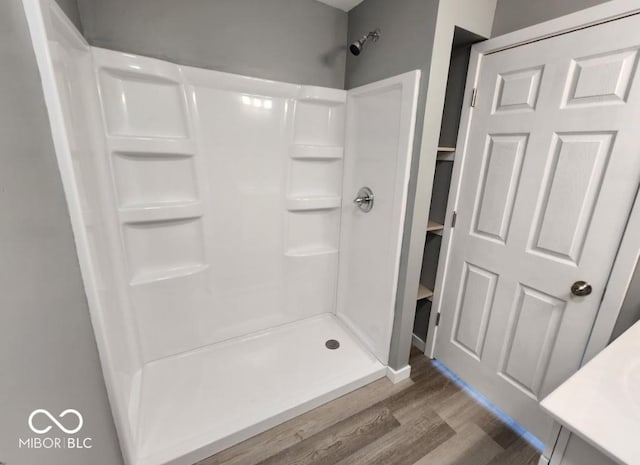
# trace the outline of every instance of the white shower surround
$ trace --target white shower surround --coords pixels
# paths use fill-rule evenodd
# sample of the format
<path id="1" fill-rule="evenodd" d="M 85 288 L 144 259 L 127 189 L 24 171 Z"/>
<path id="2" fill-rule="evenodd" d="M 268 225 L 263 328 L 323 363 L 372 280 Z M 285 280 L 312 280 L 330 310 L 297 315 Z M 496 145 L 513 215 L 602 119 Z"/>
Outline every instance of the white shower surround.
<path id="1" fill-rule="evenodd" d="M 147 363 L 197 348 L 316 315 L 334 312 L 338 249 L 346 92 L 337 90 L 294 85 L 181 66 L 148 58 L 91 48 L 105 126 L 107 150 L 111 161 L 105 168 L 110 171 L 121 229 L 119 249 L 110 251 L 120 257 L 125 275 L 119 280 L 128 283 L 128 305 L 136 319 L 142 362 Z"/>
<path id="2" fill-rule="evenodd" d="M 167 62 L 90 47 L 52 0 L 24 0 L 46 99 L 108 393 L 126 462 L 133 465 L 189 464 L 385 375 L 389 350 L 419 77 L 417 71 L 349 91 L 283 83 L 176 65 Z M 362 182 L 373 188 L 377 200 L 372 214 L 363 214 L 350 202 Z M 326 350 L 323 342 L 331 337 L 341 341 L 340 350 Z"/>

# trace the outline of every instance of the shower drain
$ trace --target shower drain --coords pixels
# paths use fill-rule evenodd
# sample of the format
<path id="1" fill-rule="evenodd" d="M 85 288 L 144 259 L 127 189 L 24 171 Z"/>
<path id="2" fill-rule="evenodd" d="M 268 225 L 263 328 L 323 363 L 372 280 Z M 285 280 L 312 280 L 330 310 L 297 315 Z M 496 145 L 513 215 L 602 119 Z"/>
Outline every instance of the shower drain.
<path id="1" fill-rule="evenodd" d="M 333 350 L 338 349 L 340 346 L 340 342 L 334 339 L 330 339 L 325 342 L 325 345 L 328 349 Z"/>

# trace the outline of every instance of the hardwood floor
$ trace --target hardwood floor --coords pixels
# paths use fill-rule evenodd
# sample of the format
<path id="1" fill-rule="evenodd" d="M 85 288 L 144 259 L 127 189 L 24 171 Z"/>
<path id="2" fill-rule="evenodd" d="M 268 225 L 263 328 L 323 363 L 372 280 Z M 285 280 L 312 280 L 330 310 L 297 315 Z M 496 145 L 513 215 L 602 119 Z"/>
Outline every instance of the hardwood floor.
<path id="1" fill-rule="evenodd" d="M 537 465 L 539 453 L 513 431 L 437 370 L 423 354 L 413 351 L 411 360 L 412 370 L 411 379 L 394 385 L 386 379 L 382 379 L 269 430 L 202 461 L 197 465 L 478 465 Z"/>

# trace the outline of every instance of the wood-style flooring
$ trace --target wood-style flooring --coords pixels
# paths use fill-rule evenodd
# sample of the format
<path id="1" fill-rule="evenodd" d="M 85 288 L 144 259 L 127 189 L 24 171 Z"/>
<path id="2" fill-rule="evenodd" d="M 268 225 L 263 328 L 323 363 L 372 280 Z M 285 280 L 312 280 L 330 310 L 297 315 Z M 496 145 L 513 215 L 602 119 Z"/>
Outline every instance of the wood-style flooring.
<path id="1" fill-rule="evenodd" d="M 412 368 L 411 379 L 395 385 L 384 378 L 271 429 L 202 461 L 197 465 L 479 465 L 537 465 L 539 453 L 513 431 L 437 370 L 423 354 L 414 351 L 410 361 Z"/>

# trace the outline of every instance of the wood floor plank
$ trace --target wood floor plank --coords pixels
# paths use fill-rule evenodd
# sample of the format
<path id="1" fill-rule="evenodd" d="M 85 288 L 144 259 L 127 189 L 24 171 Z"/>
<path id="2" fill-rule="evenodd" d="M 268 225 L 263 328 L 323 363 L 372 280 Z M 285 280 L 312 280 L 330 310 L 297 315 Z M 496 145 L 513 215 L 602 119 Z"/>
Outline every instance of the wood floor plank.
<path id="1" fill-rule="evenodd" d="M 388 379 L 384 378 L 377 381 L 295 418 L 199 462 L 198 465 L 252 465 L 268 458 L 359 412 L 413 385 L 410 379 L 394 385 Z"/>
<path id="2" fill-rule="evenodd" d="M 281 452 L 259 463 L 259 465 L 332 465 L 400 426 L 399 422 L 393 417 L 390 410 L 386 408 L 372 407 L 352 416 Z"/>
<path id="3" fill-rule="evenodd" d="M 489 463 L 488 465 L 537 465 L 540 457 L 540 453 L 530 445 L 522 439 L 519 439 L 508 448 L 499 454 L 493 459 Z"/>
<path id="4" fill-rule="evenodd" d="M 463 391 L 460 390 L 451 396 L 445 399 L 439 403 L 433 406 L 434 410 L 454 429 L 458 431 L 469 422 L 469 419 L 473 417 L 482 407 L 478 405 L 476 401 Z"/>
<path id="5" fill-rule="evenodd" d="M 439 464 L 454 465 L 485 465 L 504 450 L 494 441 L 479 427 L 472 423 L 464 426 L 452 437 L 416 462 L 414 465 L 435 465 Z"/>
<path id="6" fill-rule="evenodd" d="M 469 423 L 474 423 L 484 430 L 487 434 L 503 448 L 505 449 L 519 439 L 519 435 L 507 425 L 484 407 L 475 399 L 462 390 L 438 403 L 434 405 L 434 409 L 454 430 L 458 430 L 462 427 Z"/>
<path id="7" fill-rule="evenodd" d="M 402 423 L 406 423 L 411 418 L 413 410 L 420 405 L 426 405 L 432 408 L 454 395 L 456 395 L 460 390 L 452 381 L 438 373 L 432 373 L 432 376 L 417 382 L 412 386 L 388 400 L 385 404 L 394 412 L 394 416 Z"/>
<path id="8" fill-rule="evenodd" d="M 477 415 L 471 420 L 481 428 L 498 444 L 504 449 L 508 448 L 517 441 L 520 440 L 520 435 L 501 420 L 489 412 L 485 411 Z"/>
<path id="9" fill-rule="evenodd" d="M 334 465 L 411 465 L 456 433 L 430 408 L 423 406 L 414 410 L 412 422 L 409 418 L 407 422 L 394 430 Z"/>

